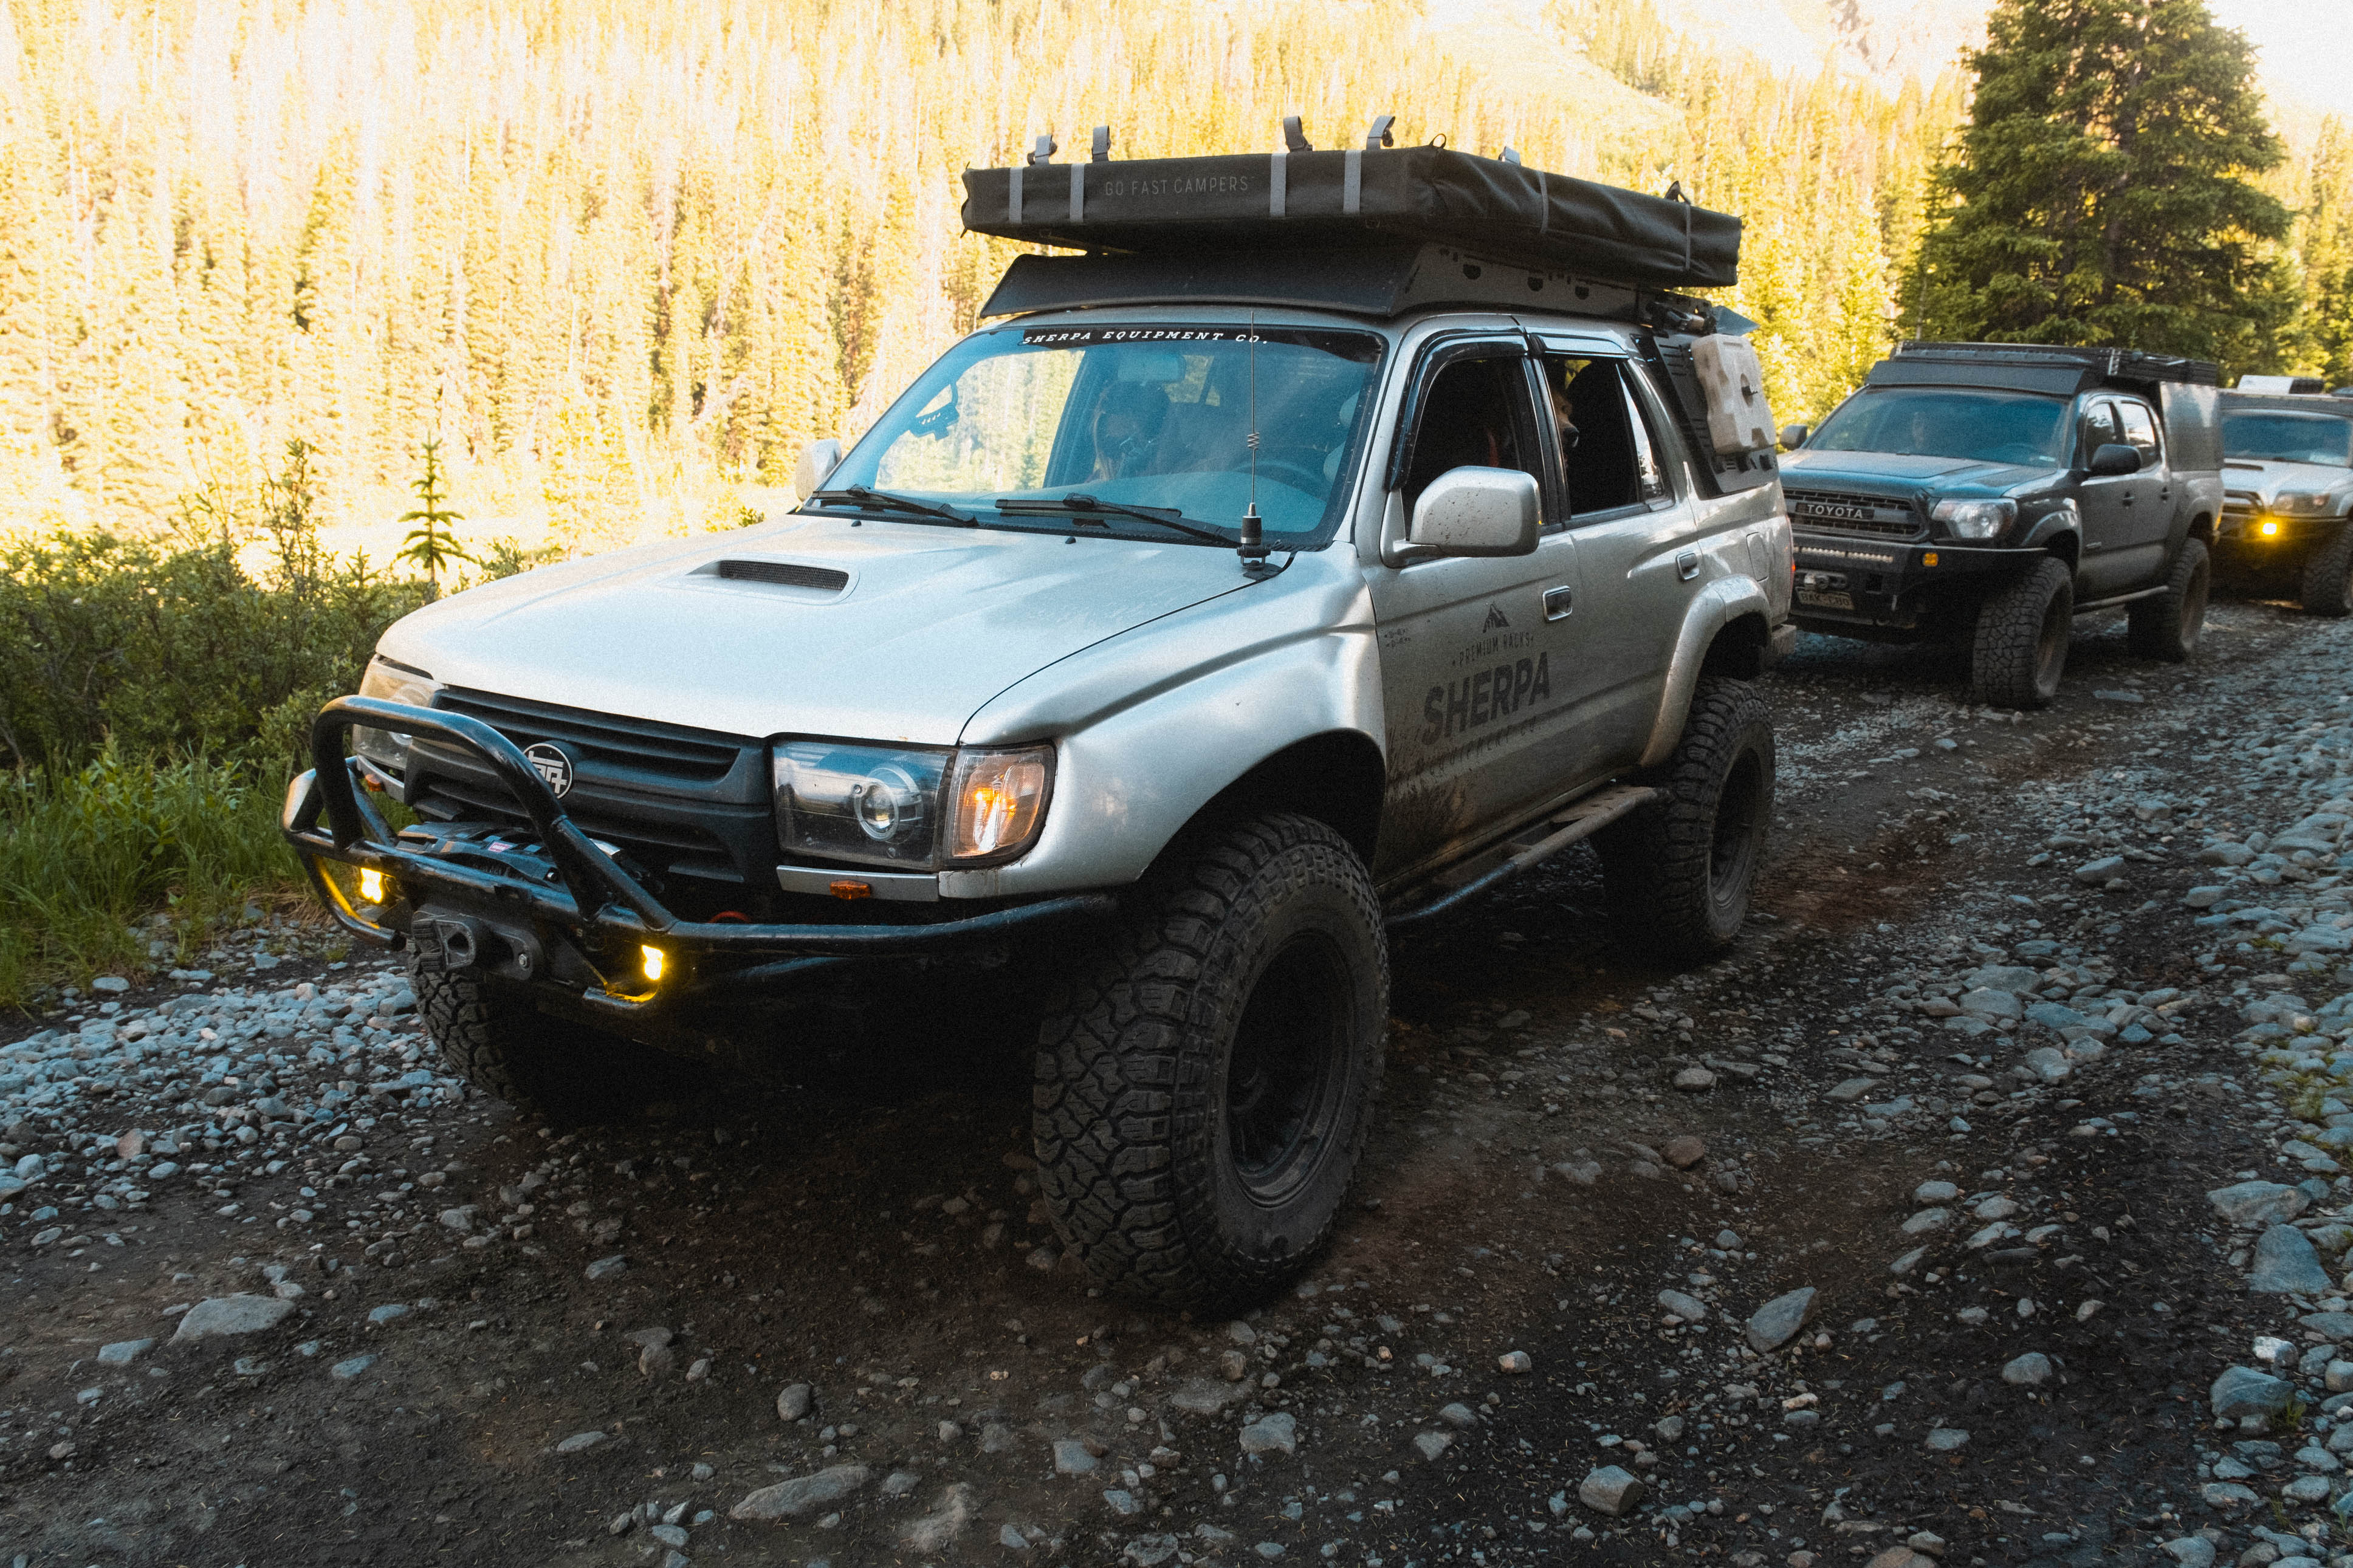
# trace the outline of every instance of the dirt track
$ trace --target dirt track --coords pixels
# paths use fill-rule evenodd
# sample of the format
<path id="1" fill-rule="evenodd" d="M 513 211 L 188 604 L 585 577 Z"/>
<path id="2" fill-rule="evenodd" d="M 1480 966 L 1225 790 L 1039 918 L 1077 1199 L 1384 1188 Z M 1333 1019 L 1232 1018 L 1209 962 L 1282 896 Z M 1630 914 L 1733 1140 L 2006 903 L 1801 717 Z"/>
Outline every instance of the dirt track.
<path id="1" fill-rule="evenodd" d="M 2099 1561 L 2193 1526 L 2190 1433 L 2253 1307 L 2221 1262 L 2203 1192 L 2266 1160 L 2240 1092 L 2194 1079 L 2244 1073 L 2228 1012 L 2201 1003 L 2172 1015 L 2183 1040 L 2119 1050 L 2055 1086 L 2021 1085 L 1882 996 L 1902 973 L 2000 963 L 2018 942 L 2053 940 L 2140 989 L 2215 987 L 2176 897 L 2194 880 L 2192 831 L 2104 894 L 2029 864 L 2072 790 L 2206 795 L 2209 830 L 2285 820 L 2243 790 L 2232 737 L 2342 691 L 2353 630 L 2264 605 L 2222 605 L 2188 670 L 2129 660 L 2119 621 L 2082 625 L 2061 705 L 2019 722 L 1966 709 L 1963 674 L 1940 655 L 1809 639 L 1770 682 L 1784 752 L 1775 863 L 1753 931 L 1726 961 L 1683 977 L 1630 967 L 1610 944 L 1591 859 L 1581 852 L 1395 944 L 1392 1066 L 1357 1215 L 1302 1289 L 1238 1326 L 1145 1317 L 1092 1295 L 1032 1204 L 1022 1021 L 950 974 L 824 1016 L 804 1089 L 672 1074 L 620 1123 L 556 1133 L 480 1099 L 379 1112 L 344 1184 L 324 1143 L 221 1197 L 181 1183 L 129 1211 L 26 1217 L 74 1192 L 69 1173 L 0 1212 L 0 1563 L 501 1563 L 1331 1561 L 1372 1563 L 1857 1560 L 1931 1531 L 1947 1562 Z M 1970 1252 L 1948 1231 L 1915 1272 L 1890 1275 L 1915 1186 L 1947 1177 L 1965 1193 L 2013 1191 L 2061 1230 L 2046 1243 Z M 269 1264 L 303 1290 L 278 1329 L 96 1364 L 100 1344 L 171 1334 L 170 1307 L 269 1286 Z M 747 1493 L 835 1468 L 842 1495 L 780 1521 L 731 1520 Z M 1764 1356 L 1740 1343 L 1749 1312 L 1799 1286 L 1819 1291 L 1803 1332 Z M 1614 1521 L 1578 1502 L 1579 1481 L 1609 1463 L 1646 1479 L 1648 1507 Z M 1825 1092 L 1861 1073 L 1902 1091 L 1908 1107 L 1872 1121 Z M 2000 1369 L 2025 1350 L 2056 1357 L 2064 1377 L 2035 1390 L 2005 1385 Z M 1240 1451 L 1239 1427 L 1290 1414 L 1296 1453 Z M 1662 1321 L 1660 1289 L 1696 1293 L 1712 1310 L 1697 1325 Z M 815 1410 L 787 1422 L 778 1394 L 807 1383 Z M 1678 1093 L 1676 1073 L 1715 1062 L 1713 1089 Z M 471 1204 L 471 1247 L 436 1215 Z M 1965 1447 L 1930 1452 L 1932 1430 L 1967 1430 Z"/>

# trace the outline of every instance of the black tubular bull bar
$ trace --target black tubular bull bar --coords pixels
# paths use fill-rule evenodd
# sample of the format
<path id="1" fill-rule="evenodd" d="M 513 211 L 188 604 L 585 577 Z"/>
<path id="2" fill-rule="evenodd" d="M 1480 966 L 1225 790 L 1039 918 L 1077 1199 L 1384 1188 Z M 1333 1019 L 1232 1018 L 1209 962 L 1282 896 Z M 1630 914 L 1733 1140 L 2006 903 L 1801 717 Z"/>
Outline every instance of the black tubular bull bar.
<path id="1" fill-rule="evenodd" d="M 347 695 L 326 703 L 312 724 L 311 769 L 290 784 L 281 826 L 314 890 L 338 923 L 362 940 L 395 949 L 406 943 L 406 933 L 363 916 L 322 868 L 327 859 L 396 878 L 415 907 L 439 896 L 462 910 L 481 910 L 566 935 L 601 980 L 619 952 L 633 962 L 639 945 L 657 945 L 684 973 L 635 994 L 609 983 L 586 988 L 583 999 L 599 1009 L 638 1014 L 674 998 L 762 987 L 846 958 L 934 953 L 983 942 L 1044 921 L 1111 912 L 1117 901 L 1110 893 L 1067 894 L 949 921 L 924 923 L 819 924 L 687 921 L 672 913 L 576 826 L 519 746 L 490 725 L 468 715 Z M 450 742 L 480 755 L 521 808 L 556 868 L 557 886 L 488 871 L 405 847 L 362 792 L 359 759 L 345 756 L 345 734 L 356 725 Z"/>

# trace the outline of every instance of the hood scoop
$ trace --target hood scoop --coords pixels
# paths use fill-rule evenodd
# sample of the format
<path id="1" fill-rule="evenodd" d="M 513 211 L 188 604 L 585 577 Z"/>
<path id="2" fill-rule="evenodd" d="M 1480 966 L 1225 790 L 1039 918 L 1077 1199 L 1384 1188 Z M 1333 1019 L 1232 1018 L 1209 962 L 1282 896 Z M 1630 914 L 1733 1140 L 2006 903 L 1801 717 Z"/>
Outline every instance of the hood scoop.
<path id="1" fill-rule="evenodd" d="M 850 581 L 846 571 L 784 561 L 728 559 L 715 563 L 714 574 L 722 579 L 765 584 L 839 595 Z"/>

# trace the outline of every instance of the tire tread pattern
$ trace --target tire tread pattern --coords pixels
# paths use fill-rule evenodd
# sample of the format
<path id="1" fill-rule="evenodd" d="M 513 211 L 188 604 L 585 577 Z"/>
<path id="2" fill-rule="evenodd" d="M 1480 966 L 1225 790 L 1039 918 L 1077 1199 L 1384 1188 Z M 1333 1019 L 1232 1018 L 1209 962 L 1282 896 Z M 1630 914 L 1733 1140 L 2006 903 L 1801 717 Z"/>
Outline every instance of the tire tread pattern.
<path id="1" fill-rule="evenodd" d="M 1666 796 L 1665 802 L 1638 809 L 1599 836 L 1606 892 L 1614 914 L 1645 942 L 1678 958 L 1700 957 L 1721 951 L 1737 932 L 1717 931 L 1711 921 L 1714 837 L 1718 794 L 1741 748 L 1761 728 L 1765 772 L 1755 864 L 1762 865 L 1766 825 L 1769 824 L 1776 758 L 1767 705 L 1750 682 L 1711 676 L 1698 684 L 1678 747 L 1653 783 Z"/>
<path id="2" fill-rule="evenodd" d="M 1301 1269 L 1329 1238 L 1345 1197 L 1310 1242 L 1277 1260 L 1246 1256 L 1220 1244 L 1210 1171 L 1221 1108 L 1211 1101 L 1212 1043 L 1242 1001 L 1228 983 L 1247 958 L 1242 946 L 1269 907 L 1285 893 L 1316 881 L 1343 888 L 1374 937 L 1379 1003 L 1366 1060 L 1356 1067 L 1377 1087 L 1387 1026 L 1388 956 L 1378 901 L 1359 858 L 1330 826 L 1304 816 L 1284 813 L 1261 817 L 1219 832 L 1152 878 L 1053 999 L 1040 1030 L 1033 1083 L 1033 1130 L 1041 1191 L 1063 1238 L 1095 1279 L 1127 1294 L 1169 1309 L 1200 1308 L 1259 1299 Z M 1352 1171 L 1371 1128 L 1371 1089 L 1337 1152 Z"/>
<path id="3" fill-rule="evenodd" d="M 412 968 L 408 973 L 426 1029 L 448 1067 L 483 1092 L 520 1109 L 565 1121 L 606 1109 L 628 1078 L 625 1058 L 631 1047 L 617 1039 L 541 1014 L 521 1000 L 469 975 Z"/>
<path id="4" fill-rule="evenodd" d="M 2299 592 L 2300 605 L 2309 614 L 2334 618 L 2353 614 L 2353 519 L 2340 520 L 2335 533 L 2314 551 L 2306 562 Z"/>
<path id="5" fill-rule="evenodd" d="M 2073 573 L 2063 560 L 2046 555 L 2028 574 L 1987 597 L 1978 616 L 1972 658 L 1972 677 L 1983 699 L 1993 705 L 2015 709 L 2040 709 L 2050 700 L 2035 687 L 2043 618 L 2052 595 L 2063 593 L 2073 598 Z"/>
<path id="6" fill-rule="evenodd" d="M 2127 641 L 2134 656 L 2172 663 L 2185 662 L 2194 654 L 2198 633 L 2194 630 L 2185 638 L 2182 625 L 2184 603 L 2209 570 L 2209 553 L 2203 542 L 2193 537 L 2185 539 L 2168 574 L 2163 594 L 2132 603 L 2127 611 Z"/>

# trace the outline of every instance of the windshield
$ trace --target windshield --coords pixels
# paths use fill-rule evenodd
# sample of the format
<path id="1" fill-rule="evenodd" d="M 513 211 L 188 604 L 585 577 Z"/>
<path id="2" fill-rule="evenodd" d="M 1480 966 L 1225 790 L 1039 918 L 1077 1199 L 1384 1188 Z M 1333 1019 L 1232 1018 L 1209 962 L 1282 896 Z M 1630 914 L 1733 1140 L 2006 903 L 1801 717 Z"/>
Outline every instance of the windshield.
<path id="1" fill-rule="evenodd" d="M 2229 414 L 2222 422 L 2226 457 L 2253 461 L 2276 461 L 2353 468 L 2353 418 L 2327 414 L 2286 412 L 2251 412 Z"/>
<path id="2" fill-rule="evenodd" d="M 1807 449 L 1931 456 L 2020 466 L 2053 468 L 2063 466 L 2069 405 L 2066 400 L 2036 395 L 1946 387 L 1865 388 L 1835 410 L 1805 445 Z"/>
<path id="3" fill-rule="evenodd" d="M 1035 518 L 990 511 L 997 501 L 1050 501 L 1078 494 L 1104 504 L 1176 510 L 1190 521 L 1231 531 L 1253 496 L 1251 435 L 1253 402 L 1258 436 L 1254 492 L 1267 542 L 1280 549 L 1315 545 L 1329 538 L 1345 503 L 1349 455 L 1364 424 L 1383 340 L 1367 333 L 1258 327 L 1211 326 L 1135 325 L 1005 329 L 976 334 L 950 352 L 902 397 L 825 482 L 828 492 L 860 486 L 974 511 L 987 526 L 1039 526 Z M 1146 519 L 1101 517 L 1106 532 L 1169 538 Z"/>

